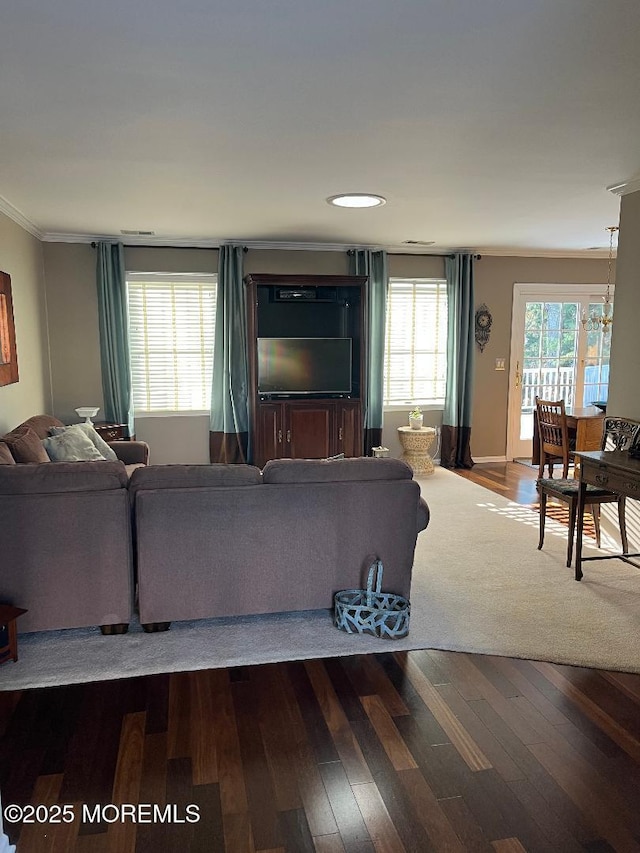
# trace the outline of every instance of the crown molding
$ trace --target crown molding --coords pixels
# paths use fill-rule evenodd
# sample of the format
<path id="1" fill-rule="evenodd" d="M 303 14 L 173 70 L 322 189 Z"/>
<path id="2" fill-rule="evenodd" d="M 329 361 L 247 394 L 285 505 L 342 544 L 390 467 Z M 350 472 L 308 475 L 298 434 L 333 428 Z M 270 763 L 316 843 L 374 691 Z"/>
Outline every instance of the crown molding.
<path id="1" fill-rule="evenodd" d="M 632 179 L 608 186 L 606 189 L 614 194 L 621 196 L 640 191 L 640 176 Z"/>
<path id="2" fill-rule="evenodd" d="M 239 239 L 219 238 L 194 239 L 150 236 L 98 235 L 50 232 L 39 235 L 42 242 L 87 244 L 103 241 L 111 242 L 120 240 L 125 246 L 164 247 L 169 248 L 218 249 L 223 243 L 232 243 L 242 245 L 249 249 L 260 250 L 343 252 L 355 248 L 377 250 L 384 249 L 392 254 L 398 254 L 428 256 L 432 255 L 437 257 L 454 252 L 467 252 L 481 255 L 499 257 L 582 258 L 608 258 L 608 249 L 589 250 L 533 249 L 525 247 L 487 247 L 467 248 L 434 246 L 429 247 L 400 244 L 369 244 L 280 241 L 255 241 Z"/>
<path id="3" fill-rule="evenodd" d="M 0 195 L 0 212 L 6 216 L 35 237 L 41 240 L 43 239 L 43 232 L 20 211 L 15 207 L 5 198 Z"/>
<path id="4" fill-rule="evenodd" d="M 482 256 L 492 257 L 542 258 L 557 259 L 581 259 L 608 258 L 608 247 L 604 247 L 600 249 L 550 249 L 512 248 L 480 247 L 472 253 Z"/>
<path id="5" fill-rule="evenodd" d="M 249 249 L 253 249 L 313 251 L 344 251 L 356 247 L 353 243 L 324 243 L 281 241 L 257 241 L 228 238 L 213 238 L 195 239 L 171 237 L 119 235 L 94 235 L 50 232 L 42 235 L 43 242 L 82 243 L 86 244 L 103 241 L 111 242 L 118 241 L 127 246 L 218 249 L 222 244 L 231 243 L 244 246 Z M 385 247 L 377 245 L 360 245 L 356 248 L 380 249 Z"/>

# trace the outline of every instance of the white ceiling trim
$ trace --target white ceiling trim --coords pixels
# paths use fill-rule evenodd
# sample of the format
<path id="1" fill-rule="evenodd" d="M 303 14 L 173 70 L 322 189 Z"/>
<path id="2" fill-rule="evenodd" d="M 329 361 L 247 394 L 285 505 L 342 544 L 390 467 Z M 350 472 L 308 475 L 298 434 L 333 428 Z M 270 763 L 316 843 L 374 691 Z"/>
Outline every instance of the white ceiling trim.
<path id="1" fill-rule="evenodd" d="M 182 248 L 218 248 L 224 244 L 231 244 L 241 245 L 251 249 L 270 249 L 310 251 L 345 251 L 351 248 L 363 248 L 378 249 L 386 248 L 378 245 L 360 245 L 336 243 L 257 241 L 229 238 L 217 238 L 195 239 L 152 236 L 114 235 L 97 235 L 58 233 L 49 232 L 41 236 L 42 242 L 88 243 L 104 241 L 111 242 L 121 242 L 127 246 L 150 246 Z"/>
<path id="2" fill-rule="evenodd" d="M 599 258 L 608 257 L 608 250 L 604 248 L 596 250 L 551 250 L 511 247 L 504 248 L 489 247 L 485 248 L 435 247 L 430 252 L 423 247 L 398 244 L 384 246 L 369 244 L 274 241 L 250 241 L 239 239 L 220 238 L 192 239 L 150 236 L 96 235 L 48 232 L 39 237 L 44 242 L 54 242 L 88 244 L 95 242 L 121 242 L 126 246 L 138 246 L 218 249 L 222 244 L 232 243 L 256 250 L 309 251 L 345 252 L 352 248 L 377 250 L 386 249 L 389 253 L 427 256 L 432 255 L 436 256 L 456 252 L 468 252 L 487 256 L 508 257 L 587 258 Z"/>
<path id="3" fill-rule="evenodd" d="M 0 213 L 4 214 L 18 225 L 31 234 L 41 240 L 43 239 L 43 232 L 30 220 L 20 211 L 16 208 L 4 197 L 0 195 Z"/>
<path id="4" fill-rule="evenodd" d="M 607 187 L 607 190 L 617 195 L 626 195 L 640 190 L 640 177 L 619 183 L 611 185 Z"/>

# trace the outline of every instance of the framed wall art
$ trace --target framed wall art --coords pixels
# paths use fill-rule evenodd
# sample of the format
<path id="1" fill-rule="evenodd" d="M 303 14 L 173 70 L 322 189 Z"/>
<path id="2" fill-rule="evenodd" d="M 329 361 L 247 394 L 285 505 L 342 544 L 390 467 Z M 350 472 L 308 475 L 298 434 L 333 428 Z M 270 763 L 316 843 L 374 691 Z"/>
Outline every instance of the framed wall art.
<path id="1" fill-rule="evenodd" d="M 18 368 L 16 342 L 11 287 L 11 279 L 8 274 L 0 271 L 0 386 L 7 385 L 18 382 Z"/>

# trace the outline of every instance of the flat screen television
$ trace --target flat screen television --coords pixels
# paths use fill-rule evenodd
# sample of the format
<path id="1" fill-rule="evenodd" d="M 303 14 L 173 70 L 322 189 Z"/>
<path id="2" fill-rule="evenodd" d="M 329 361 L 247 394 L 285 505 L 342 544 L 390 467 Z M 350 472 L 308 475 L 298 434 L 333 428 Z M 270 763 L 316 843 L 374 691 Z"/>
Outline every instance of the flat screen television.
<path id="1" fill-rule="evenodd" d="M 258 370 L 258 393 L 262 395 L 349 395 L 352 390 L 352 338 L 257 338 Z"/>

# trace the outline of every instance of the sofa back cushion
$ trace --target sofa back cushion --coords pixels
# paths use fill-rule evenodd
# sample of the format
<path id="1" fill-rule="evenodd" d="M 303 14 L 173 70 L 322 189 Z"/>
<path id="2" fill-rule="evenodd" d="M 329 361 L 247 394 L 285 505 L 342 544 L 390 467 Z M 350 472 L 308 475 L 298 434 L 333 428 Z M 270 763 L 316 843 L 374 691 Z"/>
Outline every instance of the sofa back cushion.
<path id="1" fill-rule="evenodd" d="M 400 459 L 360 457 L 347 459 L 323 460 L 285 459 L 268 461 L 263 470 L 263 480 L 264 484 L 318 482 L 367 481 L 412 479 L 413 474 L 411 468 Z"/>
<path id="2" fill-rule="evenodd" d="M 137 469 L 132 473 L 129 486 L 132 500 L 139 490 L 226 487 L 256 486 L 260 484 L 262 479 L 260 470 L 255 466 L 240 464 L 218 464 L 202 465 L 176 464 L 175 465 L 149 466 Z"/>
<path id="3" fill-rule="evenodd" d="M 30 418 L 15 428 L 12 432 L 18 432 L 24 429 L 30 429 L 35 432 L 39 439 L 45 439 L 50 433 L 50 429 L 54 427 L 60 427 L 65 425 L 60 420 L 52 416 L 43 414 L 34 416 Z"/>
<path id="4" fill-rule="evenodd" d="M 67 492 L 93 492 L 126 488 L 128 479 L 125 467 L 122 462 L 110 462 L 104 461 L 98 465 L 94 462 L 63 462 L 51 464 L 0 466 L 0 495 L 37 495 Z"/>
<path id="5" fill-rule="evenodd" d="M 9 447 L 16 462 L 21 463 L 38 463 L 49 462 L 50 460 L 39 436 L 30 428 L 23 426 L 4 436 L 3 440 Z"/>
<path id="6" fill-rule="evenodd" d="M 8 445 L 4 441 L 0 441 L 0 464 L 7 464 L 12 465 L 16 464 L 15 460 Z"/>

